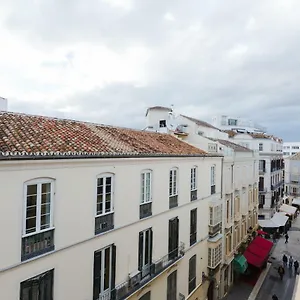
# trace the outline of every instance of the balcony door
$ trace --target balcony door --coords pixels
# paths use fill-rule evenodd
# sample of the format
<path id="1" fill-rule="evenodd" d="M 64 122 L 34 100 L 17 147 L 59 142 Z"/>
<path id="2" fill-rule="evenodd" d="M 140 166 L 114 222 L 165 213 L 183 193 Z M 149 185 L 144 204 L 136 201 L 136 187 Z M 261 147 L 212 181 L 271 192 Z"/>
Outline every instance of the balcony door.
<path id="1" fill-rule="evenodd" d="M 141 272 L 142 277 L 143 277 L 147 276 L 150 272 L 150 268 L 152 263 L 152 248 L 153 236 L 152 229 L 150 228 L 139 233 L 139 254 L 138 259 L 139 259 L 138 263 L 139 269 Z"/>
<path id="2" fill-rule="evenodd" d="M 174 218 L 169 220 L 169 241 L 168 248 L 169 256 L 169 260 L 172 260 L 178 256 L 179 240 L 179 220 L 177 216 L 176 218 Z"/>

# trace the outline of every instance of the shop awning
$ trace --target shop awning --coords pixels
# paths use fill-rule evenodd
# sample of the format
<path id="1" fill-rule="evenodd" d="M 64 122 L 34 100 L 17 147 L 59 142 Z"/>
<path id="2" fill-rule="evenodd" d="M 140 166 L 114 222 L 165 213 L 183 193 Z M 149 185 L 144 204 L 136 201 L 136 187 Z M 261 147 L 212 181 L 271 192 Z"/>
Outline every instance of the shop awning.
<path id="1" fill-rule="evenodd" d="M 273 222 L 279 226 L 279 227 L 284 226 L 285 226 L 289 218 L 283 214 L 282 213 L 278 213 L 276 212 L 271 219 L 272 221 Z"/>
<path id="2" fill-rule="evenodd" d="M 300 206 L 300 198 L 294 198 L 292 202 L 292 204 Z"/>
<path id="3" fill-rule="evenodd" d="M 272 248 L 273 244 L 272 242 L 258 236 L 252 241 L 246 250 L 243 254 L 245 257 L 248 263 L 258 268 L 261 268 L 267 259 Z"/>
<path id="4" fill-rule="evenodd" d="M 245 272 L 248 266 L 248 264 L 246 258 L 242 255 L 238 255 L 234 258 L 233 263 L 233 265 L 236 272 L 243 273 Z"/>
<path id="5" fill-rule="evenodd" d="M 287 214 L 291 215 L 295 214 L 295 213 L 297 209 L 297 208 L 286 204 L 282 204 L 280 208 L 278 209 L 281 211 L 285 212 Z"/>
<path id="6" fill-rule="evenodd" d="M 270 219 L 271 220 L 258 220 L 258 224 L 263 228 L 278 228 L 279 226 Z"/>

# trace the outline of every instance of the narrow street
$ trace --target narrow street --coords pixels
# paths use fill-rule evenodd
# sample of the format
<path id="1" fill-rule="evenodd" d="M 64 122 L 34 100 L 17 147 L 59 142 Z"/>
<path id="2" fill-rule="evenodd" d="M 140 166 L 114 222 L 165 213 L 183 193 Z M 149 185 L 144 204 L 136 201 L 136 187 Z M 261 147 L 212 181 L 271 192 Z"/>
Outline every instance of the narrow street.
<path id="1" fill-rule="evenodd" d="M 298 217 L 291 228 L 288 233 L 290 238 L 288 244 L 285 244 L 285 240 L 286 239 L 282 238 L 278 241 L 276 246 L 272 255 L 272 265 L 266 278 L 255 300 L 266 300 L 271 299 L 272 295 L 275 294 L 278 296 L 279 300 L 287 300 L 292 299 L 292 296 L 296 277 L 293 269 L 285 268 L 285 273 L 282 283 L 280 280 L 276 269 L 275 269 L 278 265 L 282 263 L 282 257 L 285 253 L 288 257 L 291 255 L 300 262 L 300 222 L 300 218 Z"/>

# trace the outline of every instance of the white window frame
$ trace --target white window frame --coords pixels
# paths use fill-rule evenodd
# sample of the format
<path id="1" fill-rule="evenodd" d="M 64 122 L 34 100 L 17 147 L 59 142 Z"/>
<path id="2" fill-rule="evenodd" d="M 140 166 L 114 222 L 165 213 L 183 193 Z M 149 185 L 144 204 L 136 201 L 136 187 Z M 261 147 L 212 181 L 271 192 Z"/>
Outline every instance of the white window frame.
<path id="1" fill-rule="evenodd" d="M 140 201 L 140 205 L 153 202 L 152 201 L 152 170 L 148 169 L 147 170 L 143 170 L 140 176 L 141 176 L 141 190 Z M 147 176 L 145 175 L 149 174 L 150 176 L 149 193 L 149 199 L 147 199 Z"/>
<path id="2" fill-rule="evenodd" d="M 96 198 L 95 213 L 95 217 L 97 217 L 107 215 L 113 213 L 114 213 L 114 188 L 115 174 L 113 173 L 102 173 L 98 175 L 96 179 Z M 97 192 L 98 186 L 98 180 L 102 178 L 106 180 L 107 177 L 111 177 L 111 207 L 109 212 L 105 212 L 106 207 L 106 201 L 103 201 L 102 206 L 103 206 L 102 210 L 102 214 L 98 214 L 97 211 L 97 204 L 98 190 Z M 103 196 L 105 193 L 106 185 L 104 183 L 103 188 Z"/>
<path id="3" fill-rule="evenodd" d="M 215 184 L 216 180 L 216 165 L 212 165 L 211 168 L 211 176 L 210 183 L 211 187 L 217 185 Z"/>
<path id="4" fill-rule="evenodd" d="M 259 151 L 263 151 L 263 143 L 259 143 Z"/>
<path id="5" fill-rule="evenodd" d="M 42 232 L 46 232 L 54 229 L 53 219 L 54 205 L 54 197 L 55 193 L 54 191 L 55 187 L 54 184 L 55 180 L 52 178 L 36 178 L 38 179 L 33 179 L 25 182 L 24 184 L 23 217 L 23 224 L 22 237 L 26 237 L 35 235 Z M 30 185 L 37 185 L 36 216 L 36 228 L 35 232 L 27 233 L 26 232 L 26 222 L 27 200 L 27 186 L 29 186 Z M 42 184 L 47 184 L 49 183 L 51 187 L 50 198 L 50 224 L 48 228 L 42 229 L 41 228 L 41 192 Z"/>
<path id="6" fill-rule="evenodd" d="M 193 191 L 197 190 L 197 182 L 198 174 L 198 170 L 197 166 L 193 166 L 191 169 L 191 179 L 190 177 L 191 183 L 191 188 L 190 186 L 191 191 Z"/>
<path id="7" fill-rule="evenodd" d="M 177 196 L 178 194 L 178 168 L 174 167 L 175 168 L 171 168 L 169 172 L 169 197 Z M 170 193 L 170 189 L 171 187 L 171 191 Z M 171 179 L 172 177 L 172 181 Z M 175 177 L 175 181 L 174 179 Z"/>
<path id="8" fill-rule="evenodd" d="M 100 292 L 99 296 L 101 296 L 110 295 L 111 291 L 111 287 L 112 269 L 112 254 L 113 250 L 112 249 L 113 245 L 110 245 L 98 251 L 101 252 L 101 264 L 102 268 L 99 270 L 101 274 L 100 279 L 101 277 L 100 286 Z M 104 289 L 105 271 L 105 252 L 108 248 L 109 250 L 109 286 L 105 291 Z"/>

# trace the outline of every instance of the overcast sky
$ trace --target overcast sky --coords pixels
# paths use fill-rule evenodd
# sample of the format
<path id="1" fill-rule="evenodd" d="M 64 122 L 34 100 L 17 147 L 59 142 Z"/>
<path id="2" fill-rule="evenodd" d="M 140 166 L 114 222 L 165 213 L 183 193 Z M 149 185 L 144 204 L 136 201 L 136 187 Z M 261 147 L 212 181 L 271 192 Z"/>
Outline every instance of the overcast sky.
<path id="1" fill-rule="evenodd" d="M 43 114 L 138 128 L 143 128 L 145 124 L 144 116 L 147 107 L 156 105 L 169 106 L 173 103 L 176 112 L 209 121 L 213 115 L 228 114 L 250 118 L 268 127 L 269 132 L 282 137 L 287 141 L 300 140 L 300 82 L 300 0 L 294 0 L 145 0 L 53 0 L 49 1 L 17 0 L 0 0 L 0 96 L 9 99 L 9 110 L 37 114 Z"/>

